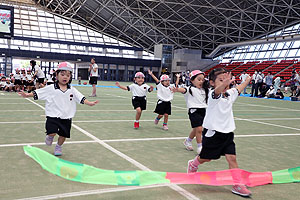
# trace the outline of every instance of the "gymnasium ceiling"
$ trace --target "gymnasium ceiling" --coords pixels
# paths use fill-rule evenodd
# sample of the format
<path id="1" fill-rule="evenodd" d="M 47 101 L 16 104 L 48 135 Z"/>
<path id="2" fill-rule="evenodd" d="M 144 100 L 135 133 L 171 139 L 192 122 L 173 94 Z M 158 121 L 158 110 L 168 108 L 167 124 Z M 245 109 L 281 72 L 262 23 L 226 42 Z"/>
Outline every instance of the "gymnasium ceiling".
<path id="1" fill-rule="evenodd" d="M 134 46 L 142 47 L 148 51 L 153 52 L 155 43 L 174 44 L 176 48 L 183 48 L 202 49 L 205 54 L 208 54 L 220 44 L 244 41 L 262 37 L 291 25 L 300 23 L 300 0 L 32 0 L 39 7 L 63 17 L 76 22 L 119 40 L 124 41 Z M 223 53 L 227 49 L 222 49 L 217 56 Z"/>

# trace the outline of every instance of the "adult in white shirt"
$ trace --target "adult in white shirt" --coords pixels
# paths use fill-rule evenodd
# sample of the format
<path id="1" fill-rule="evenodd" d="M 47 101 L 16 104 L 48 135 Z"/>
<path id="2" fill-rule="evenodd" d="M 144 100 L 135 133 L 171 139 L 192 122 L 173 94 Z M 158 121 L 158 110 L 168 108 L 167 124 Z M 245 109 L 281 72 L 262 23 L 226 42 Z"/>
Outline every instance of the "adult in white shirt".
<path id="1" fill-rule="evenodd" d="M 38 65 L 37 65 L 35 60 L 31 60 L 30 63 L 30 64 L 32 68 L 33 71 L 34 69 L 34 73 L 33 77 L 36 78 L 36 86 L 35 84 L 36 89 L 43 88 L 44 86 L 44 81 L 45 75 L 44 73 Z"/>
<path id="2" fill-rule="evenodd" d="M 88 70 L 90 73 L 90 78 L 89 82 L 92 86 L 93 87 L 92 92 L 93 93 L 89 96 L 92 97 L 96 97 L 96 88 L 98 76 L 98 67 L 96 63 L 95 62 L 95 58 L 93 58 L 92 57 L 90 66 Z"/>
<path id="3" fill-rule="evenodd" d="M 244 70 L 240 76 L 241 84 L 245 82 L 246 78 L 250 75 L 246 74 L 246 71 L 245 71 Z M 243 91 L 243 94 L 247 94 L 246 90 L 247 88 L 246 86 Z"/>
<path id="4" fill-rule="evenodd" d="M 259 82 L 263 80 L 262 76 L 259 74 L 258 73 L 256 69 L 255 72 L 252 77 L 252 86 L 251 93 L 251 97 L 255 96 L 256 98 L 258 95 L 258 86 Z"/>

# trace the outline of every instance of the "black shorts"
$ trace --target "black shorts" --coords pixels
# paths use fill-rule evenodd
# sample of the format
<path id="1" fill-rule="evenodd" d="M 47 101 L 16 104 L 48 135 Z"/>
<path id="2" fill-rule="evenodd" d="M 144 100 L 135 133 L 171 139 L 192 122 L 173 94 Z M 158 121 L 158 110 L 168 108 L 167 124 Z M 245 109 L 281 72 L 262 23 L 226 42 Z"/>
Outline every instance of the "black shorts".
<path id="1" fill-rule="evenodd" d="M 47 136 L 49 134 L 56 133 L 60 136 L 67 138 L 70 138 L 70 133 L 72 121 L 71 119 L 64 119 L 49 117 L 47 115 L 46 126 L 45 124 Z"/>
<path id="2" fill-rule="evenodd" d="M 43 84 L 44 82 L 44 78 L 38 78 L 36 81 L 36 82 L 41 83 Z"/>
<path id="3" fill-rule="evenodd" d="M 55 83 L 53 82 L 47 82 L 47 85 L 51 85 Z"/>
<path id="4" fill-rule="evenodd" d="M 26 81 L 26 86 L 34 86 L 34 82 L 32 81 L 33 82 Z"/>
<path id="5" fill-rule="evenodd" d="M 158 100 L 157 103 L 156 107 L 154 112 L 160 115 L 162 115 L 166 114 L 171 115 L 171 102 L 169 101 L 165 102 L 167 101 Z"/>
<path id="6" fill-rule="evenodd" d="M 19 79 L 15 79 L 15 80 L 14 84 L 17 85 L 22 85 L 22 81 Z"/>
<path id="7" fill-rule="evenodd" d="M 134 108 L 135 109 L 139 107 L 142 109 L 140 110 L 146 110 L 146 106 L 147 102 L 146 100 L 146 96 L 142 97 L 141 97 L 136 96 L 132 97 L 132 104 Z"/>
<path id="8" fill-rule="evenodd" d="M 97 84 L 97 81 L 98 77 L 90 77 L 89 84 L 94 85 L 92 84 Z"/>
<path id="9" fill-rule="evenodd" d="M 203 132 L 202 133 L 202 149 L 200 154 L 200 158 L 207 159 L 218 159 L 226 154 L 236 155 L 235 143 L 234 142 L 234 134 L 233 132 L 227 133 L 223 133 L 215 131 L 214 135 L 210 137 L 206 137 L 205 134 L 206 134 L 208 130 L 204 128 Z"/>
<path id="10" fill-rule="evenodd" d="M 206 111 L 206 109 L 204 108 L 190 108 L 188 112 L 189 117 L 192 128 L 193 128 L 197 127 L 202 126 Z"/>

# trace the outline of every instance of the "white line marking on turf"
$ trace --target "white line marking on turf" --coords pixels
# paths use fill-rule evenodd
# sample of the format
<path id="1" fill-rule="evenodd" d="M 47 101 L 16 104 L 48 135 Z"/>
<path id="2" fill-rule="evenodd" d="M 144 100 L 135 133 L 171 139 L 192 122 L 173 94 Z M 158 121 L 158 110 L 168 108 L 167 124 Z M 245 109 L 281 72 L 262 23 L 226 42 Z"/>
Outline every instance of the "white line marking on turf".
<path id="1" fill-rule="evenodd" d="M 106 148 L 115 153 L 124 159 L 135 165 L 137 167 L 143 170 L 151 171 L 150 169 L 123 153 L 112 147 L 101 140 L 90 133 L 86 131 L 78 126 L 74 124 L 72 124 L 72 127 L 76 128 L 78 130 L 94 140 Z M 184 189 L 174 184 L 168 185 L 168 186 L 185 197 L 190 200 L 200 200 L 196 196 Z M 43 109 L 45 109 L 44 107 L 40 105 L 29 99 L 27 99 L 36 105 Z"/>
<path id="2" fill-rule="evenodd" d="M 245 119 L 241 118 L 237 118 L 235 119 L 246 121 L 257 123 L 266 125 L 278 127 L 283 128 L 295 130 L 298 130 L 299 132 L 300 129 L 286 126 L 280 125 L 269 123 L 257 121 L 255 121 L 252 119 Z"/>
<path id="3" fill-rule="evenodd" d="M 270 108 L 279 109 L 288 110 L 292 111 L 296 109 L 294 109 L 281 107 L 268 106 L 262 105 L 252 104 L 237 102 L 234 103 L 238 104 L 245 105 L 257 107 L 263 107 Z M 298 109 L 297 111 L 299 111 Z"/>
<path id="4" fill-rule="evenodd" d="M 176 137 L 154 138 L 150 138 L 126 139 L 115 139 L 101 140 L 104 142 L 109 142 L 107 143 L 114 142 L 126 142 L 145 141 L 154 141 L 173 140 L 182 140 L 186 138 L 186 136 L 182 136 L 184 137 Z M 237 138 L 256 137 L 267 137 L 294 136 L 300 136 L 300 133 L 293 133 L 273 134 L 269 134 L 266 133 L 262 134 L 253 134 L 241 135 L 235 134 L 236 139 Z M 26 146 L 28 145 L 33 146 L 38 146 L 45 145 L 44 141 L 39 143 L 29 143 L 9 144 L 0 144 L 0 147 L 7 147 Z M 90 141 L 67 141 L 63 144 L 76 144 L 93 143 L 97 143 L 99 142 L 92 140 L 88 140 Z M 53 142 L 53 144 L 56 144 L 56 142 Z"/>
<path id="5" fill-rule="evenodd" d="M 20 199 L 15 199 L 18 200 L 46 200 L 62 198 L 74 197 L 78 196 L 91 195 L 102 194 L 106 193 L 110 193 L 126 191 L 135 190 L 152 188 L 169 186 L 171 184 L 156 184 L 158 185 L 140 186 L 129 186 L 123 187 L 109 188 L 96 190 L 92 190 L 76 192 L 64 193 L 51 195 L 35 197 L 24 198 Z"/>
<path id="6" fill-rule="evenodd" d="M 135 120 L 90 120 L 86 121 L 80 120 L 74 120 L 71 122 L 78 123 L 109 123 L 128 122 L 132 122 Z M 257 120 L 261 120 L 261 121 L 265 120 L 270 121 L 275 120 L 273 121 L 291 120 L 299 120 L 300 118 L 258 118 L 260 119 L 255 118 L 251 119 L 247 119 L 239 118 L 235 117 L 235 120 L 238 121 Z M 45 123 L 45 121 L 0 121 L 0 124 L 34 124 Z M 170 119 L 169 122 L 185 121 L 189 121 L 189 119 Z M 152 122 L 153 120 L 151 119 L 149 120 L 139 120 L 142 122 Z"/>
<path id="7" fill-rule="evenodd" d="M 45 145 L 45 142 L 42 142 L 38 143 L 28 143 L 12 144 L 1 144 L 0 147 L 9 147 L 22 146 L 26 146 L 31 145 L 29 146 L 37 145 L 35 146 Z M 63 144 L 78 144 L 91 143 L 95 143 L 95 141 L 67 141 Z M 56 144 L 56 142 L 53 142 L 53 144 Z"/>

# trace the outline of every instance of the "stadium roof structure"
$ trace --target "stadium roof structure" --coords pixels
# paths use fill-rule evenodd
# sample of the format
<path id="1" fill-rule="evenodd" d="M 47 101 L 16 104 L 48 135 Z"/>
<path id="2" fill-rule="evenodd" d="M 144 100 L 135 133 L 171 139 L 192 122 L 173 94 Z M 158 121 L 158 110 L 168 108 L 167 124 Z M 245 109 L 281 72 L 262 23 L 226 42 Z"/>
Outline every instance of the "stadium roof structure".
<path id="1" fill-rule="evenodd" d="M 95 30 L 119 40 L 123 41 L 134 46 L 142 47 L 147 51 L 154 52 L 154 44 L 173 44 L 177 48 L 181 48 L 202 49 L 204 54 L 210 54 L 219 44 L 224 44 L 251 40 L 264 37 L 274 32 L 295 24 L 300 23 L 300 1 L 292 0 L 182 0 L 64 0 L 32 0 L 39 6 L 52 13 Z M 224 53 L 229 48 L 224 48 L 215 55 L 216 57 Z"/>

